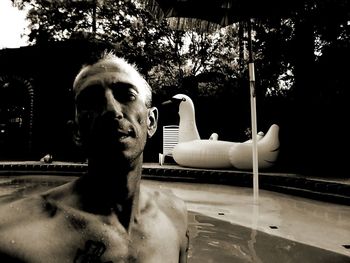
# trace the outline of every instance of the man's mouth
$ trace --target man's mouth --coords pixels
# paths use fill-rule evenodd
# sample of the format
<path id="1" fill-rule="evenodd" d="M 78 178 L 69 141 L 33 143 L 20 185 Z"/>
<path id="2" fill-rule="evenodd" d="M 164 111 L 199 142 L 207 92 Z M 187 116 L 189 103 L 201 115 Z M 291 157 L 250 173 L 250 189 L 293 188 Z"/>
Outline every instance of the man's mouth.
<path id="1" fill-rule="evenodd" d="M 135 132 L 131 129 L 126 130 L 122 130 L 118 129 L 117 132 L 117 137 L 119 141 L 122 141 L 130 137 L 135 137 Z"/>

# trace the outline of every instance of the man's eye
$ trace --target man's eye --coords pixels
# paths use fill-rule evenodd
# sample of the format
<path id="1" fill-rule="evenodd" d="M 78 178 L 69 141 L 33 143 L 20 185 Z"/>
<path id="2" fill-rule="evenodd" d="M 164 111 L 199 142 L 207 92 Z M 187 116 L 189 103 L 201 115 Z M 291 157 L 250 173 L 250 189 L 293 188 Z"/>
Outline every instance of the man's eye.
<path id="1" fill-rule="evenodd" d="M 128 102 L 135 101 L 137 97 L 137 94 L 135 92 L 129 91 L 122 92 L 118 91 L 120 92 L 116 92 L 113 94 L 116 99 L 117 100 L 121 102 Z"/>
<path id="2" fill-rule="evenodd" d="M 91 110 L 97 107 L 97 104 L 95 99 L 93 99 L 93 97 L 86 96 L 82 96 L 77 98 L 77 108 L 80 110 Z"/>
<path id="3" fill-rule="evenodd" d="M 128 96 L 127 94 L 129 100 L 132 101 L 136 100 L 136 96 L 137 97 L 135 93 L 133 92 L 128 92 Z"/>
<path id="4" fill-rule="evenodd" d="M 129 83 L 120 82 L 116 82 L 111 84 L 110 87 L 116 100 L 127 103 L 127 102 L 131 102 L 137 100 L 138 94 L 137 90 L 134 86 Z"/>
<path id="5" fill-rule="evenodd" d="M 90 88 L 83 91 L 77 96 L 76 100 L 77 108 L 80 110 L 95 110 L 101 107 L 102 100 L 103 97 L 101 93 L 101 90 L 97 88 Z"/>

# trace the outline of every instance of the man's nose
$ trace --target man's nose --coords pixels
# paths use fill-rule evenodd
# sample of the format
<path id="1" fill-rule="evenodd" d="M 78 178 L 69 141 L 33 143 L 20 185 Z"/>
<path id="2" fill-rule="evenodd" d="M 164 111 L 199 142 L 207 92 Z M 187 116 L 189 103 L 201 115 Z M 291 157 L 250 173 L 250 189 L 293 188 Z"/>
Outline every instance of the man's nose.
<path id="1" fill-rule="evenodd" d="M 106 100 L 106 113 L 115 115 L 112 117 L 115 117 L 119 119 L 123 117 L 122 108 L 122 106 L 118 100 L 116 100 L 111 90 L 106 90 L 105 94 Z"/>

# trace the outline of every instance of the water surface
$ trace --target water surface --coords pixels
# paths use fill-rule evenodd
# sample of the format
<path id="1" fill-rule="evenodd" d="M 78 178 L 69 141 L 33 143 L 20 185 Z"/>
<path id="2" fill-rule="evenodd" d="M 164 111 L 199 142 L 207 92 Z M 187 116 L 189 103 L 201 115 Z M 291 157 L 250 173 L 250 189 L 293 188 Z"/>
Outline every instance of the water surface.
<path id="1" fill-rule="evenodd" d="M 178 191 L 174 191 L 175 195 L 178 192 L 191 207 L 200 206 L 204 204 L 210 207 L 209 214 L 200 213 L 197 211 L 189 210 L 188 217 L 189 221 L 190 243 L 188 261 L 190 263 L 202 263 L 207 262 L 224 263 L 228 262 L 243 263 L 253 262 L 262 263 L 350 263 L 350 258 L 346 255 L 335 252 L 288 239 L 269 234 L 261 231 L 227 221 L 208 215 L 213 212 L 220 216 L 226 214 L 239 214 L 239 211 L 231 211 L 227 208 L 225 212 L 219 208 L 220 202 L 211 197 L 208 193 L 218 191 L 223 194 L 227 190 L 231 191 L 235 188 L 229 188 L 217 186 L 204 186 L 182 183 L 175 186 L 181 190 L 188 189 L 198 192 L 198 188 L 202 190 L 207 188 L 207 195 L 202 192 L 201 197 L 194 199 L 195 194 L 189 195 Z M 39 193 L 73 180 L 76 176 L 44 176 L 26 175 L 24 176 L 0 176 L 0 203 Z M 162 188 L 167 188 L 176 190 L 174 184 L 163 182 L 161 184 Z M 143 180 L 143 183 L 155 187 L 156 183 Z M 243 190 L 239 187 L 238 192 Z M 218 197 L 218 193 L 214 196 Z"/>

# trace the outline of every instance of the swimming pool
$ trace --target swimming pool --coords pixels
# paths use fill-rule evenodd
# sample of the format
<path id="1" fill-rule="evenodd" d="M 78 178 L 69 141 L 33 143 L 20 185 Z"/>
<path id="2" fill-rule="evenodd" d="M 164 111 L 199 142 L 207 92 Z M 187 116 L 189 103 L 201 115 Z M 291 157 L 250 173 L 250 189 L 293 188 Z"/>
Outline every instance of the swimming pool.
<path id="1" fill-rule="evenodd" d="M 255 262 L 259 263 L 308 262 L 315 262 L 333 263 L 350 262 L 350 207 L 307 199 L 261 190 L 258 204 L 253 203 L 252 188 L 217 185 L 156 181 L 143 179 L 142 184 L 157 189 L 170 190 L 186 202 L 188 209 L 190 240 L 189 258 L 188 262 L 192 263 L 207 262 Z M 76 176 L 36 175 L 18 175 L 14 176 L 0 176 L 0 203 L 6 200 L 31 195 L 73 180 Z"/>

